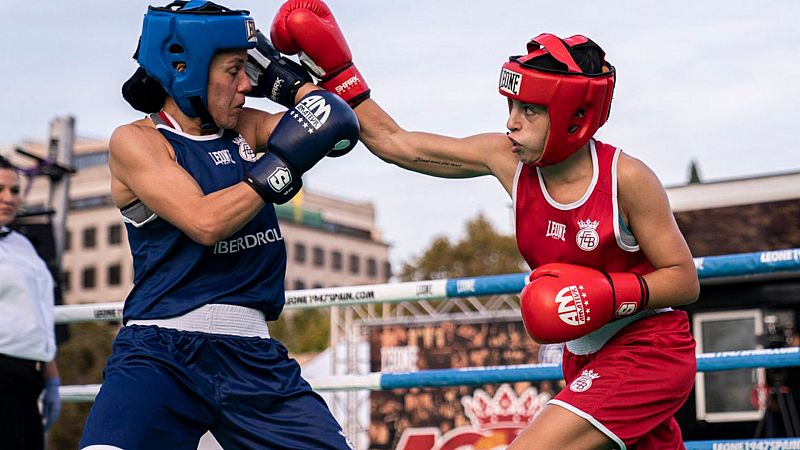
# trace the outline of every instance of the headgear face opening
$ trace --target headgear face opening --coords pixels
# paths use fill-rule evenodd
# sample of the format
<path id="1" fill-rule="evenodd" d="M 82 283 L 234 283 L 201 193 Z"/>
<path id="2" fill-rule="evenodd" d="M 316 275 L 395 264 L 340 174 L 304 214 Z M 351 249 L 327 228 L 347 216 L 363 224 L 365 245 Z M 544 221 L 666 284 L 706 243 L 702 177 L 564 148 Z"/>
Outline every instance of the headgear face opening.
<path id="1" fill-rule="evenodd" d="M 502 67 L 499 83 L 500 94 L 527 104 L 545 105 L 549 113 L 550 125 L 548 136 L 542 155 L 533 165 L 546 166 L 561 162 L 582 147 L 608 119 L 615 81 L 615 68 L 605 60 L 605 53 L 593 42 L 580 34 L 563 40 L 554 35 L 544 32 L 527 43 L 528 54 L 523 56 L 512 56 Z M 574 49 L 579 46 L 591 46 L 599 52 L 603 71 L 597 73 L 586 73 L 576 63 L 567 46 Z M 567 70 L 545 68 L 536 64 L 535 59 L 549 54 Z"/>
<path id="2" fill-rule="evenodd" d="M 209 121 L 213 122 L 207 109 L 208 105 L 207 91 L 209 69 L 212 58 L 218 51 L 255 48 L 256 42 L 256 26 L 248 11 L 232 10 L 209 1 L 193 0 L 189 1 L 175 1 L 164 7 L 149 7 L 144 19 L 139 48 L 136 57 L 138 62 L 150 76 L 155 77 L 184 113 L 190 117 L 202 117 L 204 128 Z"/>

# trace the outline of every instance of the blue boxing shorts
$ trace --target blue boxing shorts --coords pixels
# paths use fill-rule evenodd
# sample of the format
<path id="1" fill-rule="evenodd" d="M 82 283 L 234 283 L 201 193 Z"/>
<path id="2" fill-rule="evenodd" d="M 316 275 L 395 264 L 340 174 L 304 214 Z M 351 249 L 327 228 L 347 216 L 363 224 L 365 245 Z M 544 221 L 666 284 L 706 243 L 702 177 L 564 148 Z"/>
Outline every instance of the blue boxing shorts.
<path id="1" fill-rule="evenodd" d="M 110 446 L 128 450 L 196 450 L 202 435 L 209 430 L 225 449 L 353 449 L 323 399 L 301 377 L 299 364 L 288 356 L 288 351 L 280 342 L 268 338 L 231 336 L 135 325 L 123 327 L 115 340 L 112 353 L 104 371 L 104 382 L 92 408 L 79 447 Z"/>

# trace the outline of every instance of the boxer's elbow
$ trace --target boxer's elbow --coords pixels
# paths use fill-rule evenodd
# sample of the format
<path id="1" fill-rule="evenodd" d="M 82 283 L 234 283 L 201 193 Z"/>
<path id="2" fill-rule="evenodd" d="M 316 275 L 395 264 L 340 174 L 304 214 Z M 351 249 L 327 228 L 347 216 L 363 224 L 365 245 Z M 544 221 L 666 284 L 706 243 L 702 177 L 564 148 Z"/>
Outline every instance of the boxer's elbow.
<path id="1" fill-rule="evenodd" d="M 674 306 L 688 305 L 694 303 L 698 300 L 700 291 L 700 285 L 696 270 L 692 264 L 692 267 L 685 269 L 682 277 L 680 293 L 681 293 L 679 302 Z"/>
<path id="2" fill-rule="evenodd" d="M 699 281 L 696 275 L 687 282 L 686 295 L 686 301 L 684 304 L 686 305 L 694 303 L 698 300 L 700 292 L 700 288 Z"/>
<path id="3" fill-rule="evenodd" d="M 691 304 L 697 301 L 699 295 L 700 289 L 697 273 L 693 265 L 691 267 L 678 265 L 658 270 L 649 276 L 645 276 L 645 279 L 648 283 L 650 298 L 647 307 L 655 309 L 670 307 L 678 307 Z"/>
<path id="4" fill-rule="evenodd" d="M 198 243 L 205 246 L 213 246 L 219 241 L 227 237 L 222 225 L 219 221 L 209 218 L 209 220 L 196 220 L 189 228 L 183 231 L 189 238 Z"/>

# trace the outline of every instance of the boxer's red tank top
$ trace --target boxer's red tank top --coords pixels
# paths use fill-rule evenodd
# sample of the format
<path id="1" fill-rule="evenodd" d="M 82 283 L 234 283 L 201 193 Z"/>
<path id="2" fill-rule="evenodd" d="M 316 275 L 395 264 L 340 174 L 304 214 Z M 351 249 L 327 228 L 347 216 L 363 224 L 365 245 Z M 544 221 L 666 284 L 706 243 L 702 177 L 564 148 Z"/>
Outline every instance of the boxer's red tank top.
<path id="1" fill-rule="evenodd" d="M 547 191 L 539 169 L 534 166 L 519 164 L 514 181 L 514 204 L 517 244 L 522 255 L 532 269 L 547 263 L 560 262 L 580 265 L 610 272 L 629 271 L 644 275 L 655 270 L 640 249 L 633 235 L 626 227 L 619 212 L 617 190 L 617 163 L 620 151 L 612 146 L 592 140 L 590 146 L 593 168 L 592 180 L 584 194 L 580 199 L 570 204 L 561 204 L 552 199 Z M 583 355 L 593 353 L 601 349 L 608 340 L 629 324 L 649 315 L 672 310 L 666 308 L 658 310 L 645 310 L 626 318 L 612 322 L 585 336 L 566 343 L 566 347 L 572 354 Z"/>
<path id="2" fill-rule="evenodd" d="M 596 141 L 591 141 L 590 148 L 592 159 L 592 180 L 583 196 L 574 203 L 560 204 L 550 197 L 538 168 L 521 163 L 514 180 L 514 208 L 516 224 L 517 244 L 522 255 L 532 268 L 548 263 L 557 262 L 576 264 L 610 272 L 635 272 L 641 275 L 652 272 L 653 268 L 622 221 L 617 202 L 617 160 L 621 151 L 613 146 Z"/>
<path id="3" fill-rule="evenodd" d="M 551 198 L 547 191 L 539 169 L 533 166 L 520 164 L 514 179 L 514 198 L 516 237 L 519 250 L 532 269 L 547 263 L 560 262 L 580 265 L 610 272 L 632 271 L 643 275 L 655 270 L 641 251 L 633 236 L 626 228 L 619 212 L 617 190 L 617 162 L 620 151 L 613 146 L 592 140 L 590 146 L 593 168 L 592 181 L 583 196 L 572 204 L 561 204 Z"/>

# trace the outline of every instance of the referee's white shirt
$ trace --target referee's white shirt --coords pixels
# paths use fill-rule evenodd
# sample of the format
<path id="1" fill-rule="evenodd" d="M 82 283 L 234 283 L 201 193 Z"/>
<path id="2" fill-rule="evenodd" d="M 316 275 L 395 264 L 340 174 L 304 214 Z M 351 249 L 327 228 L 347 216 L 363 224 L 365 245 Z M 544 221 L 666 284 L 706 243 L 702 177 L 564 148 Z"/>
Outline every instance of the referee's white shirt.
<path id="1" fill-rule="evenodd" d="M 54 304 L 54 282 L 45 262 L 39 257 L 31 243 L 22 234 L 12 231 L 7 236 L 0 238 L 0 353 L 8 356 L 39 361 L 52 361 L 56 352 L 53 312 Z"/>

